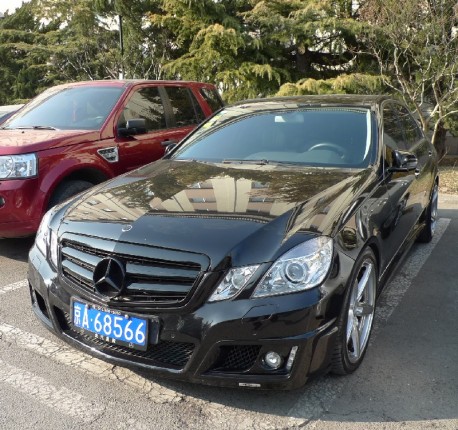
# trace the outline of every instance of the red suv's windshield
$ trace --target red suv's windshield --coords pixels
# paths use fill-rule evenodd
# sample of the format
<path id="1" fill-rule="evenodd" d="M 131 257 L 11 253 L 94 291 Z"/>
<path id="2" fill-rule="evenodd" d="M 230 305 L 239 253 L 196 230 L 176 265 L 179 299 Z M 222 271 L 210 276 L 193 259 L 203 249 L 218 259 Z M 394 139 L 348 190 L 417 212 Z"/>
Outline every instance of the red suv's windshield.
<path id="1" fill-rule="evenodd" d="M 3 128 L 10 129 L 24 128 L 76 130 L 98 130 L 123 92 L 125 88 L 104 86 L 97 87 L 83 86 L 68 88 L 56 88 L 46 91 L 32 101 L 17 115 L 5 123 Z"/>

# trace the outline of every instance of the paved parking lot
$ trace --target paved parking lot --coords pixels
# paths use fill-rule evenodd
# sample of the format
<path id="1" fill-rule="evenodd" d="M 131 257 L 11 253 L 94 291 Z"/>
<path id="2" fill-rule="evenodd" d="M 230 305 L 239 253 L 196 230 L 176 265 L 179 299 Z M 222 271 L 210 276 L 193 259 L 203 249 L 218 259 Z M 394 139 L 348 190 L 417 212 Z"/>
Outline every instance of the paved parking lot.
<path id="1" fill-rule="evenodd" d="M 458 198 L 441 196 L 438 231 L 432 243 L 427 245 L 414 245 L 403 267 L 395 274 L 378 302 L 375 330 L 367 356 L 361 368 L 349 377 L 324 376 L 293 392 L 267 392 L 220 389 L 144 377 L 126 369 L 111 365 L 74 350 L 57 339 L 42 326 L 32 314 L 26 281 L 27 252 L 33 242 L 29 239 L 0 241 L 0 429 L 7 429 L 147 429 L 178 428 L 201 429 L 410 429 L 458 429 L 458 337 L 456 320 L 458 313 L 458 266 L 456 254 L 458 239 Z"/>

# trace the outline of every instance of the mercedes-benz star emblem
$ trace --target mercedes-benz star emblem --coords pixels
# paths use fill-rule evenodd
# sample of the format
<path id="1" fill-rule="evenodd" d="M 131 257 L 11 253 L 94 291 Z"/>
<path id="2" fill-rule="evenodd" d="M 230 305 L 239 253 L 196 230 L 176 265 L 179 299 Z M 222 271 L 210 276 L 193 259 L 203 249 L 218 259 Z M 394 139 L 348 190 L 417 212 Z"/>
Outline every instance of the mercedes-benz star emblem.
<path id="1" fill-rule="evenodd" d="M 116 259 L 112 258 L 105 258 L 99 262 L 94 269 L 93 278 L 95 289 L 98 293 L 106 296 L 112 298 L 118 297 L 123 291 L 126 275 L 124 265 Z"/>

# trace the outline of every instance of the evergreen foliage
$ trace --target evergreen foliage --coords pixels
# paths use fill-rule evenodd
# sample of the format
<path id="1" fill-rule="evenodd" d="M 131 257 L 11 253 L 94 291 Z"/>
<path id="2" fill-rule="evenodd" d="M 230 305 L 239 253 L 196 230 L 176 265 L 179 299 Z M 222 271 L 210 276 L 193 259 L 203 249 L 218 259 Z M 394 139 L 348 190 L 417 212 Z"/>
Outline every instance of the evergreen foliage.
<path id="1" fill-rule="evenodd" d="M 0 104 L 9 104 L 22 103 L 50 85 L 47 75 L 47 51 L 42 49 L 45 36 L 46 29 L 41 28 L 39 21 L 33 12 L 33 2 L 24 5 L 13 14 L 5 16 L 0 22 L 0 83 Z"/>
<path id="2" fill-rule="evenodd" d="M 432 128 L 434 140 L 438 145 L 447 128 L 456 129 L 457 109 L 457 13 L 455 0 L 320 0 L 32 0 L 0 21 L 0 80 L 0 103 L 7 104 L 30 98 L 45 88 L 60 82 L 91 79 L 129 78 L 198 80 L 215 83 L 227 102 L 262 96 L 337 93 L 398 93 L 410 106 L 418 111 L 424 130 Z M 122 15 L 123 53 L 120 48 L 119 21 Z"/>

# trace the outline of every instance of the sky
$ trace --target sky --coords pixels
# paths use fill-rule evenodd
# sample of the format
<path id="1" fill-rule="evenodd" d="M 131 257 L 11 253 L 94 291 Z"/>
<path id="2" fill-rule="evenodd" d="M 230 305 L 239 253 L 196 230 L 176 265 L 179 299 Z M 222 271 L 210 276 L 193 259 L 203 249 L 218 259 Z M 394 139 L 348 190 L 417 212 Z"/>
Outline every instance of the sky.
<path id="1" fill-rule="evenodd" d="M 4 0 L 0 0 L 0 12 L 4 13 L 7 9 L 8 10 L 10 14 L 14 12 L 16 8 L 20 7 L 22 4 L 23 0 Z M 26 2 L 29 0 L 24 0 Z"/>

